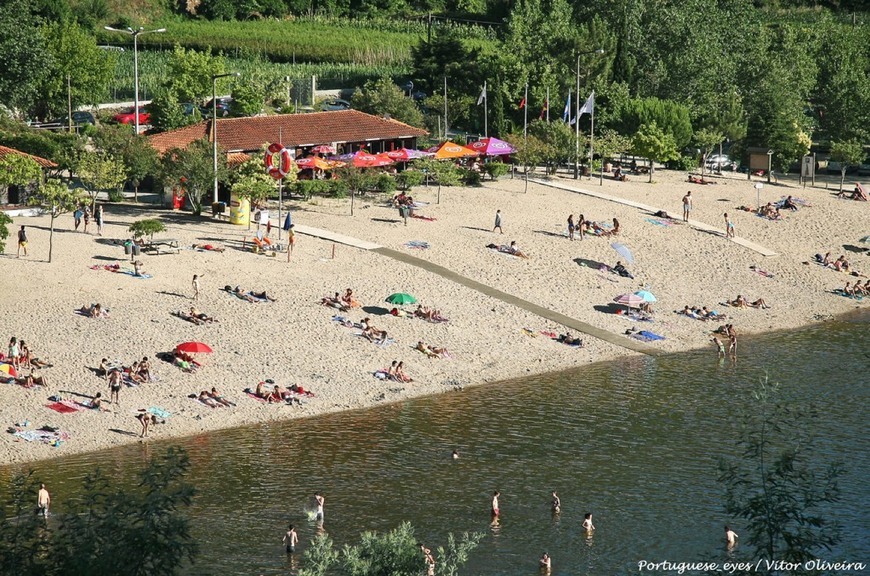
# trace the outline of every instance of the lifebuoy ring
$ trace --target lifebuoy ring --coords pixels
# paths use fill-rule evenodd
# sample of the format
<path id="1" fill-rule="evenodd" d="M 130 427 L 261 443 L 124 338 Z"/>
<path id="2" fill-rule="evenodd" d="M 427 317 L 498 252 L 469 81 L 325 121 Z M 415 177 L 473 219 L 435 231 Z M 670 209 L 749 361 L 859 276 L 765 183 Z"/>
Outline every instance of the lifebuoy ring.
<path id="1" fill-rule="evenodd" d="M 289 150 L 278 143 L 271 143 L 268 148 L 265 155 L 265 166 L 269 175 L 275 179 L 280 180 L 286 176 L 292 170 L 293 159 Z M 276 156 L 278 159 L 276 165 Z"/>

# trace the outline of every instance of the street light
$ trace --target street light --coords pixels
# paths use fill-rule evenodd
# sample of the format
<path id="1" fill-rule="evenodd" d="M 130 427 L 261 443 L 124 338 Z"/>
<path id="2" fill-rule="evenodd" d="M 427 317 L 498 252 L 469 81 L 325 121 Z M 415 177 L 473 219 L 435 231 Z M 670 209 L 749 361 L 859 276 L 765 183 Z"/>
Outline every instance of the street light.
<path id="1" fill-rule="evenodd" d="M 162 33 L 167 30 L 163 28 L 152 30 L 144 30 L 143 26 L 135 30 L 129 27 L 125 30 L 118 29 L 108 26 L 104 26 L 104 29 L 114 32 L 118 32 L 131 35 L 134 43 L 134 118 L 135 134 L 138 135 L 140 130 L 139 115 L 139 90 L 138 67 L 138 36 L 149 33 Z"/>
<path id="2" fill-rule="evenodd" d="M 575 156 L 574 179 L 579 179 L 579 121 L 580 99 L 580 56 L 593 54 L 600 55 L 605 53 L 604 49 L 599 48 L 594 50 L 584 51 L 577 54 L 576 65 L 576 84 L 575 119 Z"/>
<path id="3" fill-rule="evenodd" d="M 229 77 L 238 77 L 242 74 L 238 73 L 239 72 L 212 75 L 213 89 L 213 112 L 212 127 L 213 149 L 213 167 L 214 179 L 213 202 L 218 203 L 218 180 L 217 157 L 217 111 L 216 88 L 216 80 L 220 78 Z"/>

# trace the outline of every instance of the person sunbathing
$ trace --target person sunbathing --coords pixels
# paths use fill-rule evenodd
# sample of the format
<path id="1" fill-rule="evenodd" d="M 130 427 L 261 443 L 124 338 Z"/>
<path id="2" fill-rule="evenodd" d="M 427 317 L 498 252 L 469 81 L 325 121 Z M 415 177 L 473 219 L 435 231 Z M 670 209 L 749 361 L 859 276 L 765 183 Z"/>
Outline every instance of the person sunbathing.
<path id="1" fill-rule="evenodd" d="M 345 293 L 341 300 L 344 305 L 353 308 L 360 307 L 361 303 L 353 297 L 353 291 L 351 288 L 347 288 Z"/>
<path id="2" fill-rule="evenodd" d="M 321 299 L 321 303 L 322 305 L 335 308 L 343 312 L 347 312 L 351 309 L 345 305 L 340 297 L 337 291 L 332 297 L 326 296 Z"/>
<path id="3" fill-rule="evenodd" d="M 823 258 L 822 260 L 822 264 L 827 267 L 831 267 L 833 266 L 833 262 L 831 260 L 831 252 L 827 252 Z"/>
<path id="4" fill-rule="evenodd" d="M 31 370 L 26 379 L 25 387 L 30 388 L 37 385 L 48 387 L 47 380 L 45 376 L 38 373 L 35 369 L 31 369 Z"/>
<path id="5" fill-rule="evenodd" d="M 152 381 L 151 365 L 148 357 L 144 357 L 139 363 L 137 374 L 138 374 L 146 381 Z"/>
<path id="6" fill-rule="evenodd" d="M 143 264 L 144 263 L 139 260 L 137 260 L 133 262 L 134 270 L 134 275 L 138 277 L 138 276 L 142 276 L 142 268 Z"/>
<path id="7" fill-rule="evenodd" d="M 221 405 L 213 398 L 209 394 L 206 390 L 202 390 L 196 399 L 204 404 L 212 408 L 216 408 Z"/>
<path id="8" fill-rule="evenodd" d="M 841 255 L 833 264 L 833 268 L 838 271 L 850 272 L 850 263 L 846 260 L 844 255 Z"/>
<path id="9" fill-rule="evenodd" d="M 431 320 L 432 312 L 428 308 L 424 308 L 420 303 L 414 311 L 414 316 L 420 318 L 427 320 Z"/>
<path id="10" fill-rule="evenodd" d="M 102 409 L 102 396 L 100 392 L 97 392 L 95 396 L 87 403 L 82 405 L 86 406 L 91 409 L 100 410 Z"/>
<path id="11" fill-rule="evenodd" d="M 79 311 L 84 315 L 90 318 L 94 318 L 109 317 L 109 310 L 107 309 L 104 310 L 101 305 L 101 304 L 97 303 L 90 306 L 82 306 Z"/>
<path id="12" fill-rule="evenodd" d="M 256 396 L 259 398 L 266 399 L 268 398 L 268 394 L 265 390 L 265 382 L 261 381 L 257 385 L 254 394 Z"/>
<path id="13" fill-rule="evenodd" d="M 519 247 L 517 246 L 516 241 L 511 241 L 507 251 L 510 254 L 526 259 L 530 258 L 525 253 L 521 251 Z"/>
<path id="14" fill-rule="evenodd" d="M 782 203 L 781 208 L 785 209 L 789 209 L 793 211 L 798 211 L 798 206 L 793 202 L 792 196 L 788 196 Z"/>
<path id="15" fill-rule="evenodd" d="M 632 279 L 634 278 L 621 262 L 617 261 L 616 265 L 611 269 L 620 276 L 625 277 Z"/>
<path id="16" fill-rule="evenodd" d="M 271 393 L 269 393 L 266 399 L 268 403 L 279 403 L 284 401 L 284 396 L 280 390 L 278 385 L 275 385 Z"/>
<path id="17" fill-rule="evenodd" d="M 416 345 L 415 349 L 425 354 L 427 357 L 432 358 L 438 357 L 438 354 L 428 346 L 423 343 L 422 341 L 418 341 L 417 345 Z"/>
<path id="18" fill-rule="evenodd" d="M 618 235 L 620 230 L 620 225 L 619 221 L 615 218 L 614 217 L 612 221 L 613 223 L 613 227 L 610 232 L 610 235 Z"/>
<path id="19" fill-rule="evenodd" d="M 210 392 L 208 392 L 208 395 L 217 402 L 224 406 L 229 407 L 235 406 L 234 403 L 227 400 L 217 392 L 216 388 L 212 387 Z"/>
<path id="20" fill-rule="evenodd" d="M 403 365 L 403 361 L 399 361 L 395 368 L 394 376 L 398 381 L 406 383 L 414 381 L 413 379 L 404 372 Z"/>
<path id="21" fill-rule="evenodd" d="M 748 305 L 746 300 L 742 295 L 738 295 L 736 299 L 729 302 L 734 307 L 740 308 L 744 308 Z"/>
<path id="22" fill-rule="evenodd" d="M 258 292 L 250 291 L 250 295 L 257 299 L 273 302 L 277 301 L 277 299 L 269 296 L 267 294 L 265 291 Z"/>
<path id="23" fill-rule="evenodd" d="M 595 222 L 592 222 L 591 230 L 594 235 L 603 237 L 606 236 L 610 236 L 611 232 Z"/>
<path id="24" fill-rule="evenodd" d="M 573 346 L 582 346 L 582 341 L 580 338 L 572 336 L 569 332 L 564 334 L 560 334 L 557 340 L 558 342 Z"/>
<path id="25" fill-rule="evenodd" d="M 378 330 L 370 327 L 369 331 L 364 331 L 361 335 L 373 343 L 380 345 L 383 344 L 387 341 L 387 332 Z"/>
<path id="26" fill-rule="evenodd" d="M 847 282 L 842 290 L 843 293 L 848 296 L 855 296 L 855 292 L 853 288 L 851 287 L 849 282 Z"/>
<path id="27" fill-rule="evenodd" d="M 194 249 L 210 251 L 221 252 L 225 251 L 225 247 L 216 246 L 209 244 L 193 244 L 192 247 Z"/>
<path id="28" fill-rule="evenodd" d="M 125 368 L 124 371 L 125 375 L 131 380 L 136 383 L 139 384 L 145 383 L 146 381 L 145 377 L 141 374 L 141 370 L 139 362 L 134 362 L 129 368 Z"/>

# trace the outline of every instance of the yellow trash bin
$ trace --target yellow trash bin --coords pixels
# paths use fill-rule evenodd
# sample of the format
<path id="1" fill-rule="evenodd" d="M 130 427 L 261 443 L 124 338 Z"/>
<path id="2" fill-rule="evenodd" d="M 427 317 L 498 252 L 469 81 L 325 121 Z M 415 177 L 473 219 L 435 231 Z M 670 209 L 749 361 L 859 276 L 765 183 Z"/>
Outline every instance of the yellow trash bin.
<path id="1" fill-rule="evenodd" d="M 250 204 L 248 198 L 241 198 L 232 194 L 230 202 L 230 223 L 237 225 L 248 225 L 250 217 Z"/>

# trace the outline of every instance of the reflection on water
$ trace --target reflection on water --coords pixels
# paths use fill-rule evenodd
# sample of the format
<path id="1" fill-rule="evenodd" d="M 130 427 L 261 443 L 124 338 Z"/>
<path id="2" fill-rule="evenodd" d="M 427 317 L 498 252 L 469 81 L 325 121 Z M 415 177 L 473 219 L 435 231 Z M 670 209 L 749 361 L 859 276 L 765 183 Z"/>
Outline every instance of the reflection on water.
<path id="1" fill-rule="evenodd" d="M 795 402 L 815 401 L 821 408 L 815 453 L 820 462 L 845 461 L 842 502 L 826 513 L 844 524 L 844 543 L 826 559 L 867 560 L 870 550 L 866 478 L 870 470 L 865 432 L 870 342 L 866 317 L 803 330 L 745 341 L 739 363 L 719 362 L 713 350 L 592 365 L 573 372 L 525 379 L 372 409 L 289 423 L 274 423 L 74 457 L 38 465 L 38 473 L 52 488 L 58 511 L 87 472 L 97 465 L 125 483 L 150 453 L 175 443 L 185 445 L 193 464 L 190 479 L 201 490 L 194 509 L 195 531 L 205 555 L 188 574 L 288 574 L 299 558 L 285 556 L 280 542 L 288 521 L 298 525 L 302 550 L 318 528 L 304 513 L 315 491 L 326 495 L 324 529 L 340 543 L 355 540 L 361 530 L 388 530 L 409 519 L 429 548 L 445 543 L 446 532 L 483 531 L 488 534 L 469 564 L 469 574 L 537 574 L 537 560 L 545 550 L 553 559 L 553 575 L 637 573 L 637 561 L 723 561 L 727 556 L 722 544 L 722 525 L 729 522 L 740 534 L 741 522 L 722 514 L 723 487 L 717 483 L 716 458 L 735 454 L 736 413 L 750 405 L 746 393 L 766 373 L 783 384 L 783 394 Z M 499 525 L 490 527 L 489 504 L 494 490 L 501 490 Z M 585 512 L 594 512 L 596 532 L 587 535 L 581 527 Z M 562 513 L 553 516 L 549 497 L 554 489 L 562 497 Z"/>

